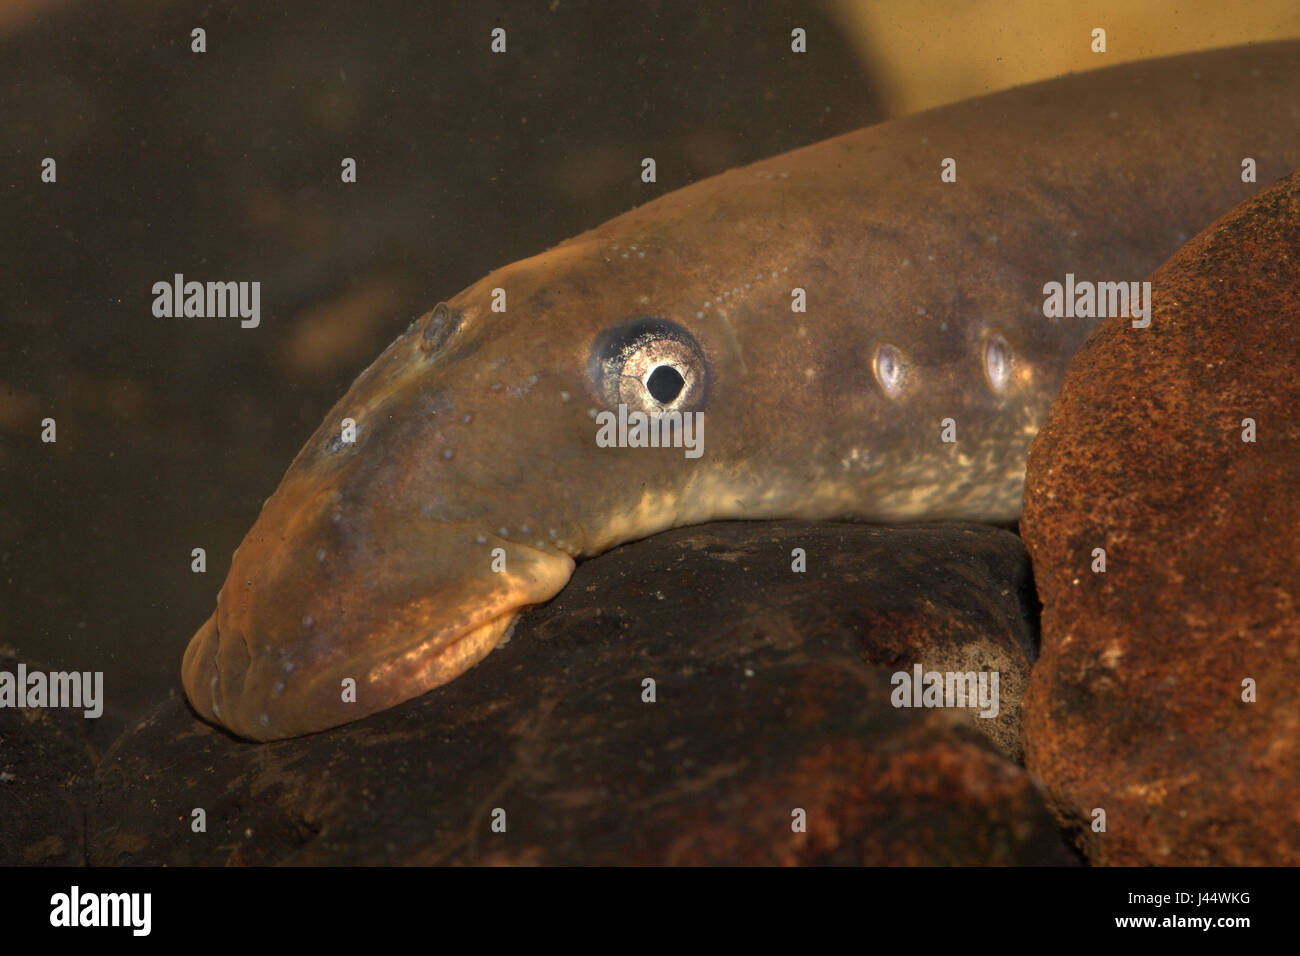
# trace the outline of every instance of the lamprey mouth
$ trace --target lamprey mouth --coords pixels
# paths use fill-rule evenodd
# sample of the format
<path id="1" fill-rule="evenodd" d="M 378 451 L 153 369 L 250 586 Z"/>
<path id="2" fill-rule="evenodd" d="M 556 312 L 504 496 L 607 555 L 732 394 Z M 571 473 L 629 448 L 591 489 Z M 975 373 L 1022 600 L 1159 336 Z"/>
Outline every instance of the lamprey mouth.
<path id="1" fill-rule="evenodd" d="M 429 576 L 442 563 L 416 551 L 415 557 L 345 584 L 335 573 L 291 585 L 282 566 L 265 582 L 241 588 L 236 585 L 258 579 L 245 577 L 247 542 L 232 567 L 216 611 L 192 638 L 184 657 L 182 676 L 187 697 L 200 716 L 248 739 L 267 741 L 311 733 L 356 720 L 414 697 L 460 676 L 496 647 L 521 608 L 548 600 L 567 583 L 574 566 L 571 556 L 452 528 L 428 532 L 440 540 L 434 554 L 464 554 L 453 575 Z"/>

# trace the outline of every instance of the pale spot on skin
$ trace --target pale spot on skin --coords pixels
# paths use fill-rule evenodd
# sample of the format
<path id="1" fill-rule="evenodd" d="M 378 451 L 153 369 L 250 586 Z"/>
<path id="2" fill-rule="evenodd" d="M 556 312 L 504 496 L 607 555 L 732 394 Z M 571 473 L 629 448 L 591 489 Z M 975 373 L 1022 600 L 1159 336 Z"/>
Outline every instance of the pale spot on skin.
<path id="1" fill-rule="evenodd" d="M 869 449 L 862 449 L 855 446 L 846 458 L 841 459 L 840 463 L 843 470 L 849 470 L 855 466 L 868 471 L 872 470 L 873 459 Z"/>

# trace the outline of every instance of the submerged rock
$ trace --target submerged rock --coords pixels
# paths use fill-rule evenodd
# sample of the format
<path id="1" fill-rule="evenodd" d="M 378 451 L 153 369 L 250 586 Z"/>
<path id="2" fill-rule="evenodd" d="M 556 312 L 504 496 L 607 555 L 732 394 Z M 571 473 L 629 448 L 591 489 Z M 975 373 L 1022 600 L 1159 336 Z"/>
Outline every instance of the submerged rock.
<path id="1" fill-rule="evenodd" d="M 1300 231 L 1300 177 L 1294 175 L 1262 192 L 1202 233 L 1152 276 L 1154 308 L 1150 328 L 1139 329 L 1120 319 L 1105 324 L 1071 364 L 1061 395 L 1030 452 L 1023 528 L 1044 605 L 1042 648 L 1026 700 L 1027 762 L 1049 786 L 1056 809 L 1093 861 L 1118 864 L 1300 864 L 1300 545 Z M 1091 826 L 1096 810 L 1104 810 L 1106 830 L 1098 833 Z M 1104 550 L 1105 571 L 1097 571 L 1098 549 Z"/>
<path id="2" fill-rule="evenodd" d="M 179 698 L 164 704 L 117 743 L 100 767 L 90 825 L 90 859 L 96 863 L 536 863 L 541 864 L 1074 863 L 1028 774 L 1002 753 L 1019 751 L 1019 697 L 1034 650 L 1034 603 L 1023 546 L 1007 531 L 971 526 L 897 528 L 784 522 L 714 524 L 671 531 L 584 562 L 557 599 L 522 616 L 511 640 L 466 675 L 405 705 L 323 734 L 265 745 L 239 741 L 198 721 Z M 981 719 L 969 709 L 896 709 L 892 676 L 918 662 L 927 670 L 999 671 L 999 717 Z M 807 571 L 793 571 L 795 548 L 804 549 Z M 207 832 L 194 832 L 199 809 Z"/>

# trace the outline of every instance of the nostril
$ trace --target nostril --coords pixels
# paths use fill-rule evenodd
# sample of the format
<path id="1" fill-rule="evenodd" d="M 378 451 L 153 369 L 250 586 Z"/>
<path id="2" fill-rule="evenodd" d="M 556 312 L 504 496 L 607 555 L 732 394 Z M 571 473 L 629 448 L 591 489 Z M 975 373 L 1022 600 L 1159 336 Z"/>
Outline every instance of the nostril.
<path id="1" fill-rule="evenodd" d="M 446 303 L 437 303 L 421 335 L 421 349 L 429 354 L 436 354 L 461 325 L 462 313 L 449 307 Z"/>
<path id="2" fill-rule="evenodd" d="M 247 640 L 242 631 L 231 631 L 223 632 L 218 629 L 214 660 L 221 690 L 221 696 L 228 700 L 240 693 L 244 677 L 251 665 L 252 657 Z"/>

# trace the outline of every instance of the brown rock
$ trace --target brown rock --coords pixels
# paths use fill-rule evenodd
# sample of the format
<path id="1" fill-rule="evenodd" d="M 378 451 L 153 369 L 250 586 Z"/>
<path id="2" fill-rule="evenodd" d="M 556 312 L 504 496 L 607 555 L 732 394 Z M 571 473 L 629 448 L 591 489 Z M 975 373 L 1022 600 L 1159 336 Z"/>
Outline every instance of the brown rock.
<path id="1" fill-rule="evenodd" d="M 1134 329 L 1128 320 L 1110 320 L 1072 362 L 1060 397 L 1030 452 L 1023 531 L 1044 605 L 1042 650 L 1026 699 L 1027 765 L 1049 785 L 1059 817 L 1078 831 L 1090 859 L 1113 864 L 1300 864 L 1300 545 L 1300 494 L 1300 179 L 1295 174 L 1259 194 L 1202 233 L 1152 276 L 1154 307 L 1150 328 Z M 1106 833 L 1085 826 L 1095 807 L 1107 811 Z M 1092 572 L 1093 548 L 1105 548 L 1106 573 Z M 1243 702 L 1243 680 L 1258 684 L 1258 702 Z M 1257 423 L 1257 441 L 1242 441 L 1245 418 Z"/>
<path id="2" fill-rule="evenodd" d="M 928 670 L 999 668 L 1002 675 L 1002 733 L 1015 745 L 1017 695 L 1034 648 L 1027 557 L 1014 534 L 970 526 L 892 529 L 844 524 L 726 523 L 681 529 L 621 548 L 582 564 L 558 599 L 523 616 L 512 639 L 465 676 L 408 704 L 327 733 L 269 744 L 240 742 L 197 721 L 179 699 L 161 706 L 114 747 L 100 767 L 90 825 L 90 859 L 96 863 L 756 863 L 1074 863 L 1029 776 L 974 730 L 967 711 L 895 709 L 890 675 L 919 659 Z M 807 550 L 807 572 L 791 571 L 791 550 Z M 206 811 L 207 833 L 191 832 L 194 808 Z M 492 832 L 495 809 L 505 811 L 506 833 Z M 656 702 L 642 701 L 646 678 L 655 680 Z M 791 830 L 796 810 L 806 813 L 806 833 Z"/>

